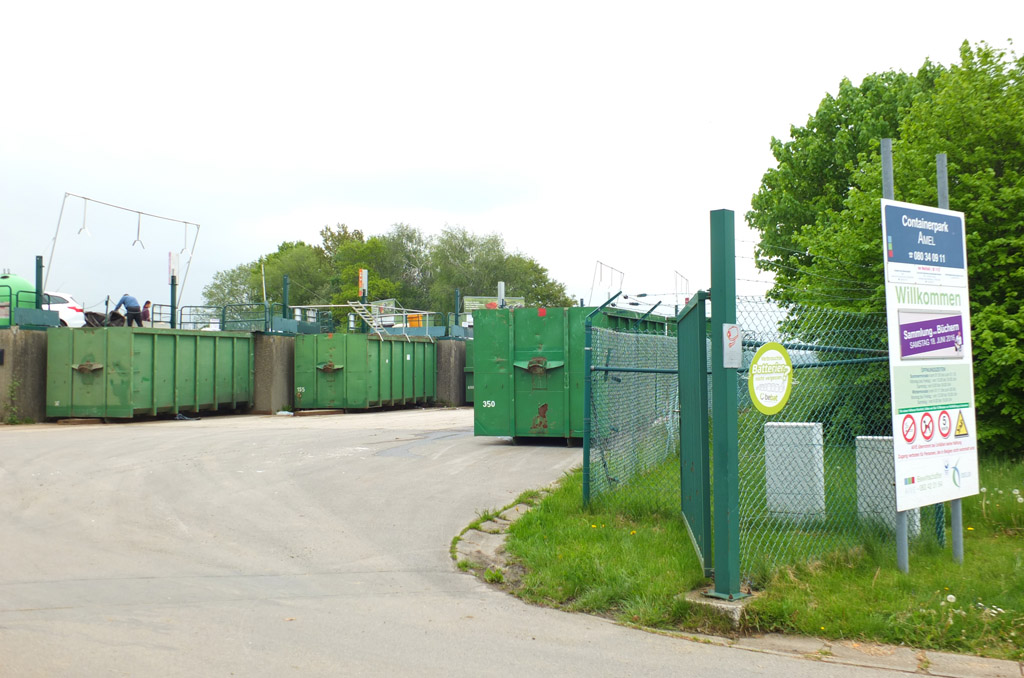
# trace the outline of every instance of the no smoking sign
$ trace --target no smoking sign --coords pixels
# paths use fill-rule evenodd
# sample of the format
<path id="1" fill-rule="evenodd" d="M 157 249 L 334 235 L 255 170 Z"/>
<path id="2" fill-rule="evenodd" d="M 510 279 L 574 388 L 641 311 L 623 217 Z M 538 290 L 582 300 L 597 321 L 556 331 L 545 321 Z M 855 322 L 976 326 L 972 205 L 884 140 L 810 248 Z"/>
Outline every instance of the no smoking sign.
<path id="1" fill-rule="evenodd" d="M 904 440 L 908 443 L 913 442 L 916 437 L 916 423 L 913 416 L 908 414 L 904 418 L 902 422 L 902 433 Z"/>

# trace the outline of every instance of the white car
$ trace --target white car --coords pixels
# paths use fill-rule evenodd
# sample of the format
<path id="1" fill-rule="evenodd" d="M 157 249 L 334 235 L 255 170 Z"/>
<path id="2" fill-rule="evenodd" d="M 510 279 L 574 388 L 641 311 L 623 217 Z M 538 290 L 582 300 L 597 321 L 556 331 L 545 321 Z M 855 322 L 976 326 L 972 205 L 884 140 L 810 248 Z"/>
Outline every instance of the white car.
<path id="1" fill-rule="evenodd" d="M 81 327 L 85 325 L 85 321 L 84 308 L 75 300 L 67 294 L 54 292 L 44 292 L 43 303 L 44 310 L 53 310 L 58 312 L 61 326 L 76 327 Z"/>

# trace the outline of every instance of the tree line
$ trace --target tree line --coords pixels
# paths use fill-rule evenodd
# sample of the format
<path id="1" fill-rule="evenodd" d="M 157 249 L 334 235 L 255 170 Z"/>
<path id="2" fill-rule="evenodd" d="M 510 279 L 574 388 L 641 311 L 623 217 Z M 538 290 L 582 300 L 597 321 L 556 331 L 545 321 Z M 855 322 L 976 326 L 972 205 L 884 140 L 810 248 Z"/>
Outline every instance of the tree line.
<path id="1" fill-rule="evenodd" d="M 427 236 L 417 228 L 404 224 L 395 224 L 384 234 L 367 236 L 360 230 L 339 223 L 333 227 L 325 226 L 320 232 L 321 242 L 317 244 L 294 241 L 282 242 L 276 251 L 230 269 L 217 272 L 203 290 L 204 303 L 213 306 L 263 302 L 265 286 L 267 302 L 281 302 L 284 275 L 289 275 L 289 301 L 290 305 L 344 304 L 358 299 L 358 270 L 369 269 L 369 300 L 397 299 L 404 308 L 444 312 L 454 312 L 456 288 L 462 295 L 496 296 L 498 281 L 506 282 L 506 295 L 525 297 L 527 304 L 557 307 L 572 305 L 564 284 L 551 279 L 546 268 L 525 254 L 507 251 L 503 238 L 496 234 L 480 236 L 456 227 L 445 228 L 438 236 Z"/>
<path id="2" fill-rule="evenodd" d="M 960 49 L 960 63 L 946 67 L 926 61 L 915 74 L 891 71 L 867 76 L 858 87 L 844 78 L 836 95 L 827 95 L 804 126 L 792 126 L 788 142 L 773 138 L 770 145 L 777 164 L 764 174 L 746 221 L 761 234 L 755 254 L 758 267 L 775 275 L 768 296 L 792 308 L 796 302 L 858 312 L 882 312 L 885 306 L 879 200 L 882 194 L 880 138 L 892 138 L 896 200 L 927 205 L 937 205 L 935 157 L 939 152 L 947 155 L 950 209 L 965 212 L 979 446 L 982 452 L 1022 455 L 1019 439 L 1024 421 L 1024 100 L 1024 58 L 982 42 L 973 47 L 965 41 Z"/>

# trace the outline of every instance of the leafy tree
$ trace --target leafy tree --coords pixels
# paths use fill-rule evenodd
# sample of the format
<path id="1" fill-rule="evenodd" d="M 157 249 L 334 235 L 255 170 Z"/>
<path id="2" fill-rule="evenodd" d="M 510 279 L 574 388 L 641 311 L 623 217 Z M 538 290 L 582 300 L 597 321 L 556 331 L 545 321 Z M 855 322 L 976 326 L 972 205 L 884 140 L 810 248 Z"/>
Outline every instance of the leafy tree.
<path id="1" fill-rule="evenodd" d="M 330 296 L 331 269 L 323 248 L 299 241 L 282 243 L 276 252 L 261 257 L 251 272 L 250 283 L 253 287 L 262 288 L 261 275 L 265 277 L 268 302 L 282 302 L 283 290 L 283 276 L 287 274 L 289 278 L 289 305 L 296 306 L 327 303 Z M 261 263 L 264 270 L 260 270 Z"/>
<path id="2" fill-rule="evenodd" d="M 951 208 L 966 214 L 979 443 L 984 451 L 1021 454 L 1017 434 L 1024 422 L 1024 311 L 1021 306 L 1024 272 L 1024 59 L 983 43 L 974 48 L 965 42 L 961 49 L 961 63 L 946 69 L 929 68 L 930 85 L 921 89 L 899 113 L 893 147 L 896 199 L 921 204 L 936 204 L 935 154 L 947 153 Z M 877 139 L 863 139 L 848 173 L 847 189 L 840 203 L 812 195 L 829 193 L 829 187 L 807 187 L 808 177 L 788 176 L 781 166 L 767 172 L 747 222 L 762 233 L 757 265 L 777 273 L 771 296 L 782 301 L 804 300 L 849 310 L 878 311 L 885 309 L 879 200 L 881 196 L 881 165 Z M 787 222 L 794 200 L 812 206 L 798 220 Z M 803 163 L 821 149 L 795 151 Z M 787 259 L 773 252 L 782 250 L 782 241 L 794 256 Z"/>
<path id="3" fill-rule="evenodd" d="M 358 280 L 359 269 L 366 269 L 370 271 L 368 296 L 372 299 L 403 298 L 401 283 L 389 278 L 388 274 L 395 270 L 395 266 L 389 258 L 387 243 L 383 238 L 376 236 L 366 239 L 360 230 L 350 231 L 347 226 L 339 224 L 335 230 L 326 227 L 321 232 L 324 242 L 324 248 L 329 258 L 332 273 L 331 279 L 332 303 L 343 304 L 359 299 Z"/>
<path id="4" fill-rule="evenodd" d="M 254 303 L 262 301 L 262 294 L 259 288 L 254 288 L 251 283 L 254 268 L 258 273 L 259 267 L 256 262 L 249 262 L 214 274 L 212 281 L 203 288 L 203 294 L 204 304 L 212 306 L 224 306 L 232 304 Z"/>
<path id="5" fill-rule="evenodd" d="M 438 237 L 426 237 L 420 230 L 405 224 L 396 224 L 385 234 L 366 237 L 363 232 L 340 224 L 320 230 L 322 245 L 314 246 L 299 242 L 282 242 L 277 251 L 251 263 L 218 273 L 204 292 L 208 303 L 218 305 L 246 300 L 262 300 L 261 263 L 265 269 L 268 300 L 280 301 L 283 274 L 288 274 L 291 282 L 289 301 L 293 306 L 322 303 L 345 304 L 358 298 L 358 270 L 369 269 L 369 298 L 374 299 L 396 298 L 405 308 L 446 312 L 454 311 L 454 292 L 458 287 L 464 295 L 494 295 L 499 281 L 504 281 L 509 296 L 524 296 L 530 305 L 562 306 L 571 304 L 563 284 L 550 279 L 547 269 L 525 254 L 507 252 L 502 238 L 495 234 L 479 236 L 460 228 L 445 228 Z"/>
<path id="6" fill-rule="evenodd" d="M 463 295 L 494 296 L 499 281 L 505 282 L 507 296 L 524 296 L 528 305 L 560 306 L 571 305 L 563 284 L 551 280 L 545 268 L 531 258 L 519 253 L 507 254 L 503 239 L 498 235 L 476 236 L 461 228 L 446 228 L 434 243 L 431 252 L 432 274 L 429 299 L 431 308 L 454 311 L 454 291 L 457 287 Z"/>
<path id="7" fill-rule="evenodd" d="M 774 272 L 776 284 L 771 292 L 776 299 L 787 300 L 803 276 L 801 269 L 813 263 L 799 236 L 817 231 L 837 212 L 842 211 L 862 156 L 882 137 L 899 138 L 899 120 L 915 101 L 928 99 L 934 90 L 936 78 L 944 69 L 927 61 L 915 76 L 893 71 L 868 76 L 856 87 L 847 79 L 841 80 L 837 96 L 827 95 L 803 127 L 791 126 L 791 140 L 785 142 L 773 137 L 770 145 L 778 165 L 764 173 L 759 191 L 752 198 L 752 209 L 747 215 L 748 224 L 760 232 L 761 242 L 756 254 L 759 268 Z M 863 288 L 855 285 L 853 290 L 839 290 L 844 297 Z"/>

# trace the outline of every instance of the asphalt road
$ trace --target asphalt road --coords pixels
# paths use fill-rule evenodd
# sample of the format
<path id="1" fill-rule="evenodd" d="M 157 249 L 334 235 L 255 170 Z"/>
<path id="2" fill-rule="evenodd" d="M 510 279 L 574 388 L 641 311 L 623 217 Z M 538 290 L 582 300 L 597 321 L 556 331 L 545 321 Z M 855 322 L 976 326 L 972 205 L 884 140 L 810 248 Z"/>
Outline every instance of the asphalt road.
<path id="1" fill-rule="evenodd" d="M 580 448 L 513 446 L 505 439 L 473 439 L 471 409 L 382 412 L 314 417 L 250 416 L 108 425 L 0 427 L 0 677 L 184 676 L 723 676 L 868 676 L 892 673 L 709 645 L 628 629 L 601 619 L 530 606 L 458 571 L 449 557 L 450 540 L 482 510 L 508 505 L 522 490 L 548 485 L 581 460 Z"/>

